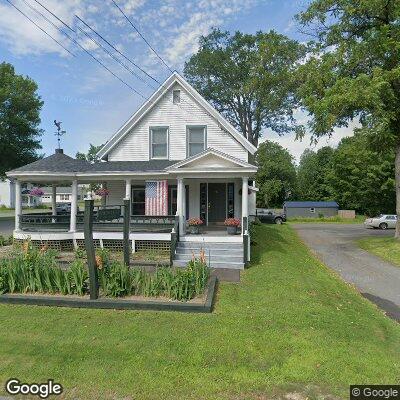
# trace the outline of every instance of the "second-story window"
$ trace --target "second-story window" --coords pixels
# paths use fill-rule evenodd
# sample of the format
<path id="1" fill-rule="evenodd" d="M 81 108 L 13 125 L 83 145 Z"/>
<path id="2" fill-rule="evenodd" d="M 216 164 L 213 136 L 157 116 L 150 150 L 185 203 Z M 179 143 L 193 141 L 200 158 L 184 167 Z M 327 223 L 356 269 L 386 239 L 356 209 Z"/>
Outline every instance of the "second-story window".
<path id="1" fill-rule="evenodd" d="M 206 149 L 206 126 L 188 126 L 187 129 L 187 156 L 189 157 L 199 153 Z"/>
<path id="2" fill-rule="evenodd" d="M 151 127 L 150 130 L 150 159 L 168 159 L 168 127 Z"/>

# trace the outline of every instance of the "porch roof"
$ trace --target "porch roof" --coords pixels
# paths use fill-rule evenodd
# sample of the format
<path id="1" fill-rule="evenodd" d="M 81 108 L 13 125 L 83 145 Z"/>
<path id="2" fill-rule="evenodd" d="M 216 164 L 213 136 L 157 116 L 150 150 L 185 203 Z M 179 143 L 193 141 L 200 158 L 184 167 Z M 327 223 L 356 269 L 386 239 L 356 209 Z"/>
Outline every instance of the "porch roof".
<path id="1" fill-rule="evenodd" d="M 187 174 L 192 172 L 196 174 L 203 173 L 229 173 L 233 174 L 242 172 L 252 174 L 256 172 L 257 167 L 245 162 L 210 148 L 195 156 L 182 160 L 158 160 L 136 161 L 110 161 L 91 163 L 84 160 L 75 159 L 63 153 L 62 150 L 57 150 L 55 154 L 5 173 L 10 177 L 25 179 L 29 178 L 42 180 L 46 178 L 57 179 L 61 181 L 68 179 L 75 179 L 80 177 L 84 179 L 112 176 L 116 177 L 119 176 L 144 175 L 148 176 L 163 175 Z M 225 164 L 212 164 L 209 159 L 203 158 L 210 155 L 225 162 Z M 195 161 L 199 162 L 204 159 L 203 164 L 190 165 Z"/>

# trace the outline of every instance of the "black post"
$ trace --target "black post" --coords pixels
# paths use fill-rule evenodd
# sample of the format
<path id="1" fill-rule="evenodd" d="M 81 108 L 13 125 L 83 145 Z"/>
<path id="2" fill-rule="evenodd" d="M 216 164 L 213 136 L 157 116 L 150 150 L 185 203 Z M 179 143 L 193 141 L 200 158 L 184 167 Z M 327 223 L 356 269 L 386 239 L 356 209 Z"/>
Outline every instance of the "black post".
<path id="1" fill-rule="evenodd" d="M 93 300 L 98 298 L 99 290 L 98 278 L 93 237 L 93 208 L 94 200 L 85 200 L 84 223 L 84 235 L 85 245 L 87 257 L 87 261 L 89 272 L 90 295 L 90 299 Z"/>
<path id="2" fill-rule="evenodd" d="M 129 266 L 130 262 L 130 255 L 131 251 L 129 243 L 130 225 L 130 199 L 124 199 L 124 215 L 123 232 L 123 236 L 124 258 L 124 264 Z"/>

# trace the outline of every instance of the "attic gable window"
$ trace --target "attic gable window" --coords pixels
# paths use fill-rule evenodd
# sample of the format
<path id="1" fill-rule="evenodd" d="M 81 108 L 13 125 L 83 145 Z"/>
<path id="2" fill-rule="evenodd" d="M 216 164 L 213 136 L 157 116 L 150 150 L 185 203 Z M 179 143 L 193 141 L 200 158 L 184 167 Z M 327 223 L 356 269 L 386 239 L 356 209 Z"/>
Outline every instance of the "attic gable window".
<path id="1" fill-rule="evenodd" d="M 181 91 L 179 90 L 173 90 L 173 104 L 177 104 L 180 103 L 181 99 Z"/>
<path id="2" fill-rule="evenodd" d="M 169 135 L 169 131 L 168 127 L 150 127 L 150 159 L 168 159 Z"/>

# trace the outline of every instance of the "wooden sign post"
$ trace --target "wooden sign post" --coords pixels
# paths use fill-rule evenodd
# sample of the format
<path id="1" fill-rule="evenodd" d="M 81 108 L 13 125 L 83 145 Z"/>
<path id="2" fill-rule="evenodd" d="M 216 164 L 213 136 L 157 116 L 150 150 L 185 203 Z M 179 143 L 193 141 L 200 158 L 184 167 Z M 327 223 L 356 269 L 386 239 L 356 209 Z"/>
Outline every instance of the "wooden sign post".
<path id="1" fill-rule="evenodd" d="M 124 211 L 123 232 L 123 238 L 124 260 L 124 264 L 128 266 L 129 266 L 130 262 L 130 257 L 131 249 L 129 244 L 130 226 L 130 199 L 124 199 Z"/>
<path id="2" fill-rule="evenodd" d="M 85 199 L 84 222 L 84 235 L 85 245 L 87 257 L 87 261 L 89 272 L 90 296 L 90 300 L 98 299 L 99 295 L 99 286 L 94 244 L 93 239 L 93 210 L 94 200 Z"/>

